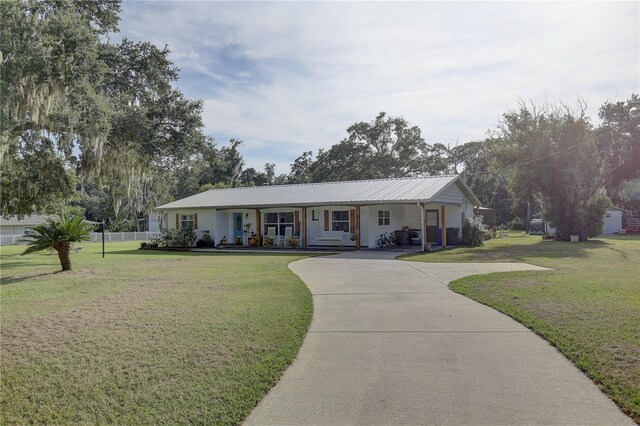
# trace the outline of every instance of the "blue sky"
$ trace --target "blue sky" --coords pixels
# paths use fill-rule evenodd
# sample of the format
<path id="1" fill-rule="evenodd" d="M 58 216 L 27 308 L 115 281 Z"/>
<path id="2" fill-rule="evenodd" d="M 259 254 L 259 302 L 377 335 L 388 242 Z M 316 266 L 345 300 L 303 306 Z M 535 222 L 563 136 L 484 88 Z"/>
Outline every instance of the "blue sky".
<path id="1" fill-rule="evenodd" d="M 151 41 L 160 46 L 170 45 L 171 58 L 182 71 L 178 85 L 188 97 L 205 99 L 205 132 L 223 144 L 231 137 L 243 139 L 242 153 L 248 166 L 261 169 L 265 162 L 274 162 L 278 173 L 286 173 L 294 159 L 304 151 L 330 147 L 346 136 L 346 127 L 357 121 L 371 121 L 380 110 L 419 126 L 428 143 L 456 144 L 484 138 L 488 129 L 495 128 L 504 112 L 515 107 L 518 100 L 573 103 L 581 96 L 595 122 L 600 104 L 605 100 L 622 100 L 640 89 L 640 3 L 451 2 L 401 2 L 301 3 L 181 1 L 124 1 L 120 37 Z"/>

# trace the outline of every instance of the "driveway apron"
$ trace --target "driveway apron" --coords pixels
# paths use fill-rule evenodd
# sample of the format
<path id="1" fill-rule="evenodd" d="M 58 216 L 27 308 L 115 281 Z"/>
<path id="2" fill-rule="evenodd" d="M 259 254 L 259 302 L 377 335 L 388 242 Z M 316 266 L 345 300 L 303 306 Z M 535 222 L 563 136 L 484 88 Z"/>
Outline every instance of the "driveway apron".
<path id="1" fill-rule="evenodd" d="M 548 343 L 509 317 L 449 290 L 447 285 L 451 280 L 478 273 L 544 269 L 532 265 L 512 263 L 438 264 L 394 260 L 395 253 L 362 250 L 358 252 L 304 259 L 290 264 L 291 270 L 302 278 L 312 292 L 314 301 L 314 319 L 298 356 L 279 382 L 245 420 L 247 424 L 330 425 L 359 424 L 560 424 L 601 425 L 634 424 L 590 380 Z"/>

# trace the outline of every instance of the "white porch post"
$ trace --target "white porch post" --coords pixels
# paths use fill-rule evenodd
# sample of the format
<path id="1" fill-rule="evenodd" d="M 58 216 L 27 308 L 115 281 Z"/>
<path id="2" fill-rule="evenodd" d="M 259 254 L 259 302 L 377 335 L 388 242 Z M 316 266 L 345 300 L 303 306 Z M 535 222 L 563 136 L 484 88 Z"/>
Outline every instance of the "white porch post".
<path id="1" fill-rule="evenodd" d="M 423 253 L 426 249 L 426 230 L 425 205 L 423 204 L 418 203 L 419 208 L 420 206 L 421 226 L 421 239 L 422 251 Z"/>

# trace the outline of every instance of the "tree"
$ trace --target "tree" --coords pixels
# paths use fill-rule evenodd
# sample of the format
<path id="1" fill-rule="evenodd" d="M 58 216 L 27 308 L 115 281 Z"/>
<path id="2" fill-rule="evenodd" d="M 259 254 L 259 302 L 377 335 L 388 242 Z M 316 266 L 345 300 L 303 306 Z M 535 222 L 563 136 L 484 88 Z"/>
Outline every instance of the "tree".
<path id="1" fill-rule="evenodd" d="M 597 131 L 597 147 L 603 161 L 604 173 L 604 182 L 607 193 L 617 205 L 629 205 L 631 200 L 624 195 L 629 191 L 623 190 L 627 182 L 640 177 L 640 96 L 633 93 L 628 100 L 617 102 L 605 102 L 600 109 L 599 116 L 602 122 Z"/>
<path id="2" fill-rule="evenodd" d="M 61 264 L 62 271 L 68 271 L 72 269 L 70 254 L 70 248 L 72 243 L 84 241 L 88 240 L 94 226 L 78 216 L 64 215 L 50 219 L 43 224 L 35 226 L 31 231 L 28 231 L 23 241 L 28 242 L 28 247 L 22 254 L 24 255 L 39 251 L 54 249 L 58 252 L 59 259 Z"/>
<path id="3" fill-rule="evenodd" d="M 450 150 L 449 161 L 451 172 L 456 174 L 460 173 L 462 177 L 479 199 L 483 206 L 496 209 L 497 223 L 510 221 L 512 202 L 508 187 L 509 174 L 496 169 L 491 139 L 487 139 L 483 141 L 474 141 L 459 145 Z"/>
<path id="4" fill-rule="evenodd" d="M 291 164 L 290 169 L 290 173 L 287 180 L 291 183 L 307 183 L 311 182 L 312 176 L 311 178 L 310 168 L 314 162 L 313 157 L 312 151 L 305 151 L 302 155 L 295 159 L 293 164 Z"/>
<path id="5" fill-rule="evenodd" d="M 494 152 L 501 166 L 511 169 L 510 191 L 515 198 L 540 199 L 544 208 L 544 216 L 557 228 L 557 238 L 568 239 L 570 235 L 578 235 L 584 240 L 601 232 L 596 219 L 603 217 L 605 208 L 611 203 L 602 191 L 601 161 L 596 148 L 593 129 L 581 105 L 575 112 L 565 106 L 539 108 L 535 105 L 521 104 L 519 109 L 505 114 L 499 130 L 500 134 L 494 146 Z"/>
<path id="6" fill-rule="evenodd" d="M 382 112 L 371 122 L 358 122 L 347 128 L 348 136 L 339 143 L 333 146 L 328 150 L 319 150 L 315 163 L 308 165 L 304 164 L 310 159 L 304 154 L 299 158 L 301 166 L 305 166 L 313 182 L 326 181 L 412 176 L 428 173 L 429 148 L 421 135 L 420 129 L 416 126 L 411 126 L 403 117 L 387 117 L 386 112 Z"/>
<path id="7" fill-rule="evenodd" d="M 35 210 L 46 210 L 54 198 L 63 199 L 73 191 L 66 176 L 74 148 L 93 151 L 98 158 L 103 144 L 110 129 L 109 119 L 112 109 L 105 93 L 99 89 L 107 67 L 98 54 L 102 46 L 101 37 L 108 32 L 116 30 L 120 5 L 119 0 L 85 1 L 72 1 L 26 0 L 2 2 L 0 6 L 0 96 L 0 161 L 3 191 L 0 207 L 3 214 L 28 214 Z"/>

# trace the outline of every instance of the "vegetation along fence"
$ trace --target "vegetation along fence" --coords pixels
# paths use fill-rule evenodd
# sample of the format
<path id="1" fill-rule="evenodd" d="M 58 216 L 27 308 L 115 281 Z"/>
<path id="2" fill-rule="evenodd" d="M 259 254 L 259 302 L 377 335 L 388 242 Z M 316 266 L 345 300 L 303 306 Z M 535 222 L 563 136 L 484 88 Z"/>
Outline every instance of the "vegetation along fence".
<path id="1" fill-rule="evenodd" d="M 105 232 L 105 242 L 120 241 L 143 241 L 159 237 L 159 232 Z M 2 235 L 0 238 L 0 245 L 4 245 L 27 244 L 19 241 L 25 236 L 23 235 Z M 90 242 L 100 242 L 102 237 L 100 233 L 91 233 Z"/>

